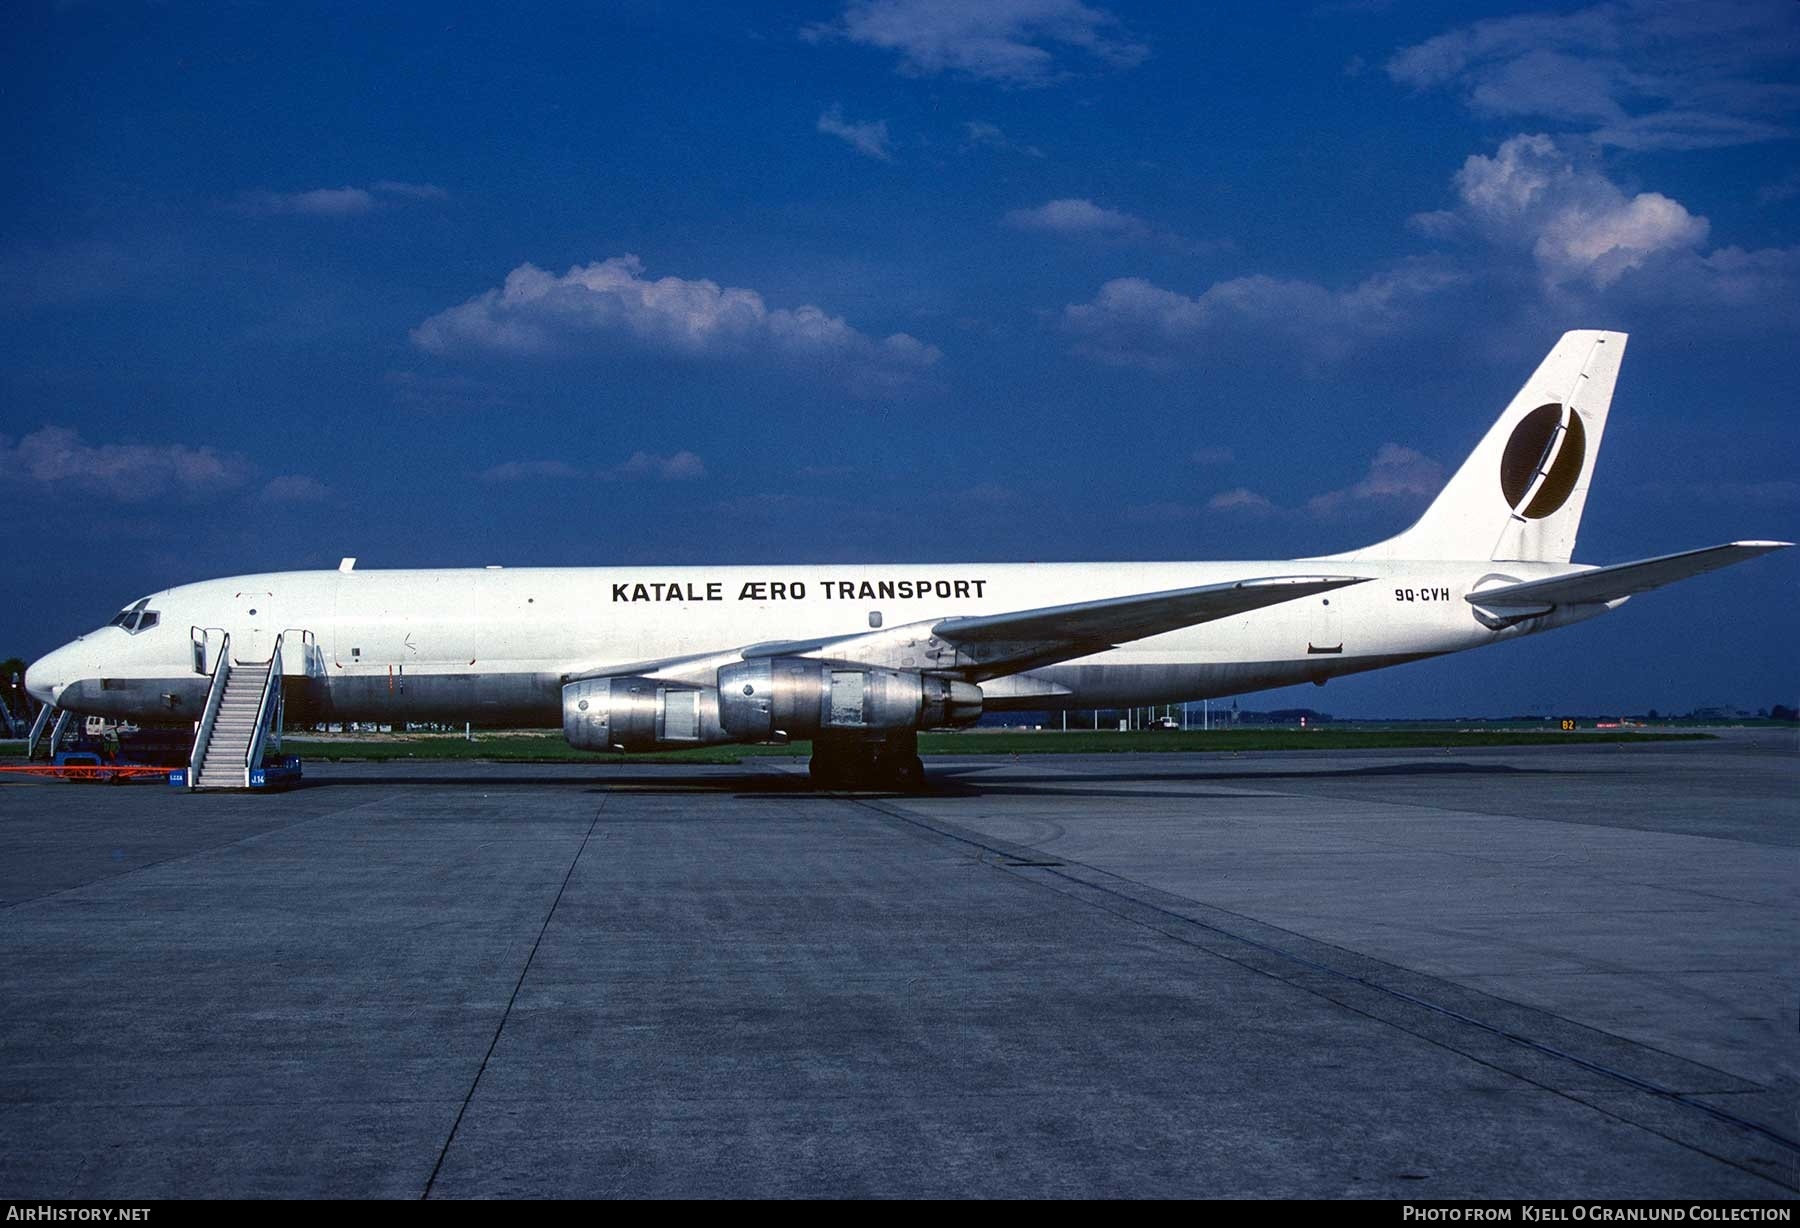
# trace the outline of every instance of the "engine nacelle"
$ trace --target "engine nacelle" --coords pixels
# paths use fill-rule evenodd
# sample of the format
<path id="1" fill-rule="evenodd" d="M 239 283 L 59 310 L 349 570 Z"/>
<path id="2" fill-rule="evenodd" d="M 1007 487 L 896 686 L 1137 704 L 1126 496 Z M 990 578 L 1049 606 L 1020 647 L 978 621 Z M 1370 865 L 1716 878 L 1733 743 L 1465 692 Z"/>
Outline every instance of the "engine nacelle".
<path id="1" fill-rule="evenodd" d="M 910 672 L 859 666 L 841 667 L 810 658 L 786 657 L 749 661 L 724 667 L 718 672 L 719 720 L 726 732 L 739 741 L 766 741 L 776 736 L 807 737 L 829 731 L 891 731 L 972 724 L 981 716 L 983 697 L 978 685 Z"/>
<path id="2" fill-rule="evenodd" d="M 642 677 L 602 677 L 565 684 L 562 695 L 563 723 L 566 738 L 574 748 L 589 750 L 646 750 L 721 743 L 734 740 L 719 724 L 719 693 L 713 688 L 684 687 Z"/>

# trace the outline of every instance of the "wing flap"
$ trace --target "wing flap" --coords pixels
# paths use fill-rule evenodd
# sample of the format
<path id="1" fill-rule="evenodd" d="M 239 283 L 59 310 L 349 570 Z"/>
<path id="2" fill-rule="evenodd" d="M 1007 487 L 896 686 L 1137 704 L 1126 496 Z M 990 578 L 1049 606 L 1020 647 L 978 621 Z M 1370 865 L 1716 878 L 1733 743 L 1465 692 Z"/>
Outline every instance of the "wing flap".
<path id="1" fill-rule="evenodd" d="M 991 615 L 951 617 L 933 625 L 933 634 L 955 643 L 1050 642 L 1117 644 L 1364 582 L 1368 577 L 1317 575 L 1299 575 L 1258 578 Z"/>
<path id="2" fill-rule="evenodd" d="M 1742 541 L 1621 564 L 1590 569 L 1571 574 L 1476 591 L 1465 595 L 1468 603 L 1488 607 L 1522 607 L 1601 603 L 1623 598 L 1789 547 L 1792 543 L 1768 541 Z"/>

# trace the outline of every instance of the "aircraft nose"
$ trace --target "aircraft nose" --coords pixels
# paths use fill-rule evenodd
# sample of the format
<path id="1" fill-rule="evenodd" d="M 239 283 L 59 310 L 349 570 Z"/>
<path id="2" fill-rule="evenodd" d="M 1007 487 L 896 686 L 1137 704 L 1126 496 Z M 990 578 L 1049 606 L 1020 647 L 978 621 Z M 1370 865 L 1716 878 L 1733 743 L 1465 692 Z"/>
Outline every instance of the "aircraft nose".
<path id="1" fill-rule="evenodd" d="M 71 654 L 68 646 L 64 646 L 31 663 L 27 668 L 24 680 L 25 689 L 32 697 L 47 705 L 54 705 L 60 693 L 68 684 L 68 666 L 71 661 Z"/>

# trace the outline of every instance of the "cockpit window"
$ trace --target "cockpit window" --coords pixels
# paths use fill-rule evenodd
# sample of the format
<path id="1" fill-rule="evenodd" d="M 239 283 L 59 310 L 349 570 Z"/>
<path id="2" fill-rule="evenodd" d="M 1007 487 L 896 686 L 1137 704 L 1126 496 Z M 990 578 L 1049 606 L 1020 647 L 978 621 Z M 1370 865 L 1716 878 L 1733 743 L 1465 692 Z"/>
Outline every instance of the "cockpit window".
<path id="1" fill-rule="evenodd" d="M 107 626 L 117 626 L 132 634 L 155 627 L 159 623 L 160 616 L 158 612 L 147 610 L 149 598 L 145 598 L 121 611 L 108 622 Z"/>

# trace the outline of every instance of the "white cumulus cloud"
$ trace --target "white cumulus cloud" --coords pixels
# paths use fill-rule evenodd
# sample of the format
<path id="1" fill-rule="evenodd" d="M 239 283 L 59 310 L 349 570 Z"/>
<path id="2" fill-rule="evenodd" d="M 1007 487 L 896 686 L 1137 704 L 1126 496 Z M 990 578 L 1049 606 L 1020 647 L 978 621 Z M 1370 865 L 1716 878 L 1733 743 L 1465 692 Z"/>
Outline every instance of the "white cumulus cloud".
<path id="1" fill-rule="evenodd" d="M 891 146 L 886 120 L 858 122 L 846 121 L 840 105 L 834 105 L 818 117 L 816 127 L 819 132 L 838 137 L 860 153 L 879 160 L 891 160 Z"/>
<path id="2" fill-rule="evenodd" d="M 1016 153 L 1035 158 L 1042 158 L 1046 156 L 1042 149 L 1034 145 L 1017 142 L 1011 139 L 1001 127 L 988 121 L 970 120 L 963 123 L 966 145 L 972 148 L 984 148 Z"/>
<path id="3" fill-rule="evenodd" d="M 393 180 L 380 180 L 372 185 L 373 190 L 378 193 L 420 200 L 443 200 L 448 198 L 448 192 L 439 186 L 427 183 L 415 183 Z"/>
<path id="4" fill-rule="evenodd" d="M 30 484 L 46 491 L 98 497 L 125 502 L 145 502 L 165 496 L 196 497 L 218 494 L 242 487 L 254 476 L 255 466 L 242 455 L 178 443 L 154 444 L 88 444 L 77 431 L 67 427 L 46 426 L 16 441 L 0 435 L 0 480 Z"/>
<path id="5" fill-rule="evenodd" d="M 1492 155 L 1472 155 L 1453 177 L 1454 208 L 1418 214 L 1408 220 L 1413 230 L 1435 241 L 1477 240 L 1487 245 L 1480 258 L 1489 269 L 1504 270 L 1509 259 L 1529 263 L 1545 293 L 1566 306 L 1572 303 L 1640 304 L 1662 310 L 1712 309 L 1709 315 L 1689 318 L 1698 323 L 1731 321 L 1731 326 L 1782 324 L 1800 315 L 1800 246 L 1751 250 L 1730 246 L 1707 249 L 1712 226 L 1677 200 L 1656 191 L 1631 192 L 1608 177 L 1590 143 L 1569 144 L 1545 134 L 1519 134 L 1501 143 Z M 1746 309 L 1755 316 L 1720 314 L 1722 308 Z"/>
<path id="6" fill-rule="evenodd" d="M 896 53 L 903 72 L 913 76 L 950 73 L 1015 87 L 1043 86 L 1069 74 L 1063 62 L 1071 51 L 1080 63 L 1123 69 L 1140 63 L 1148 54 L 1147 47 L 1127 32 L 1117 18 L 1106 9 L 1073 0 L 873 0 L 852 0 L 835 21 L 805 27 L 802 37 L 814 42 L 839 39 Z"/>
<path id="7" fill-rule="evenodd" d="M 481 475 L 483 481 L 494 483 L 575 479 L 585 476 L 585 471 L 564 461 L 553 459 L 505 462 L 491 467 Z"/>
<path id="8" fill-rule="evenodd" d="M 936 363 L 941 352 L 902 332 L 877 340 L 813 305 L 774 309 L 754 290 L 674 277 L 645 278 L 642 262 L 632 254 L 571 268 L 560 277 L 528 263 L 513 269 L 502 285 L 428 318 L 410 333 L 413 343 L 427 352 L 443 356 L 477 354 L 535 355 L 597 347 L 623 339 L 649 350 L 700 359 L 761 353 L 796 363 L 843 369 L 875 380 L 898 379 Z"/>
<path id="9" fill-rule="evenodd" d="M 1454 179 L 1462 215 L 1493 240 L 1528 247 L 1545 282 L 1554 286 L 1580 280 L 1602 288 L 1663 253 L 1692 252 L 1706 241 L 1710 225 L 1678 202 L 1657 192 L 1628 195 L 1596 168 L 1580 163 L 1545 134 L 1515 136 L 1502 143 L 1493 156 L 1470 156 Z"/>
<path id="10" fill-rule="evenodd" d="M 330 497 L 330 489 L 317 479 L 307 475 L 288 474 L 275 477 L 265 484 L 259 497 L 266 503 L 320 503 Z"/>
<path id="11" fill-rule="evenodd" d="M 236 207 L 240 212 L 266 216 L 304 216 L 335 219 L 366 215 L 386 203 L 399 200 L 444 200 L 449 194 L 436 185 L 383 179 L 367 187 L 346 186 L 289 192 L 262 190 L 246 192 L 237 197 Z"/>
<path id="12" fill-rule="evenodd" d="M 1159 369 L 1206 363 L 1222 346 L 1247 337 L 1284 340 L 1292 344 L 1297 355 L 1309 360 L 1334 358 L 1363 338 L 1397 328 L 1424 299 L 1461 278 L 1443 266 L 1428 261 L 1401 265 L 1344 290 L 1334 290 L 1314 282 L 1254 275 L 1217 282 L 1196 296 L 1165 289 L 1141 278 L 1120 278 L 1105 283 L 1091 302 L 1065 306 L 1059 323 L 1075 341 L 1077 351 L 1102 362 Z"/>
<path id="13" fill-rule="evenodd" d="M 1242 486 L 1213 495 L 1206 505 L 1208 511 L 1238 515 L 1294 517 L 1298 516 L 1325 517 L 1365 513 L 1425 504 L 1441 490 L 1446 476 L 1443 466 L 1416 450 L 1396 443 L 1383 443 L 1373 457 L 1364 476 L 1349 487 L 1316 495 L 1297 508 L 1280 506 L 1262 494 Z"/>
<path id="14" fill-rule="evenodd" d="M 1398 51 L 1385 65 L 1393 80 L 1419 90 L 1450 89 L 1477 115 L 1530 118 L 1580 127 L 1601 144 L 1633 149 L 1692 149 L 1725 146 L 1792 136 L 1791 117 L 1800 107 L 1800 89 L 1793 84 L 1800 61 L 1800 10 L 1789 0 L 1710 0 L 1705 5 L 1674 0 L 1611 0 L 1573 11 L 1527 13 L 1477 20 Z"/>
<path id="15" fill-rule="evenodd" d="M 1215 494 L 1207 501 L 1206 508 L 1213 511 L 1238 512 L 1266 512 L 1273 509 L 1273 504 L 1266 496 L 1243 487 L 1239 487 Z"/>
<path id="16" fill-rule="evenodd" d="M 707 471 L 703 460 L 692 451 L 682 450 L 667 456 L 640 451 L 609 472 L 616 477 L 652 477 L 664 480 L 681 481 L 701 479 L 706 476 Z"/>
<path id="17" fill-rule="evenodd" d="M 512 461 L 493 466 L 481 475 L 483 481 L 496 484 L 591 479 L 606 481 L 649 479 L 668 481 L 686 481 L 704 478 L 707 472 L 703 459 L 691 451 L 681 450 L 667 456 L 638 450 L 622 463 L 607 468 L 587 469 L 559 459 Z"/>
<path id="18" fill-rule="evenodd" d="M 1034 208 L 1013 210 L 1004 215 L 1003 223 L 1014 228 L 1063 235 L 1095 234 L 1121 236 L 1143 233 L 1148 229 L 1141 219 L 1127 213 L 1102 207 L 1087 199 L 1063 198 L 1052 200 Z"/>
<path id="19" fill-rule="evenodd" d="M 1380 501 L 1422 502 L 1436 495 L 1444 486 L 1446 475 L 1442 465 L 1414 449 L 1391 442 L 1381 445 L 1362 480 L 1347 488 L 1318 495 L 1307 501 L 1307 510 L 1317 514 L 1331 514 L 1352 505 Z"/>

